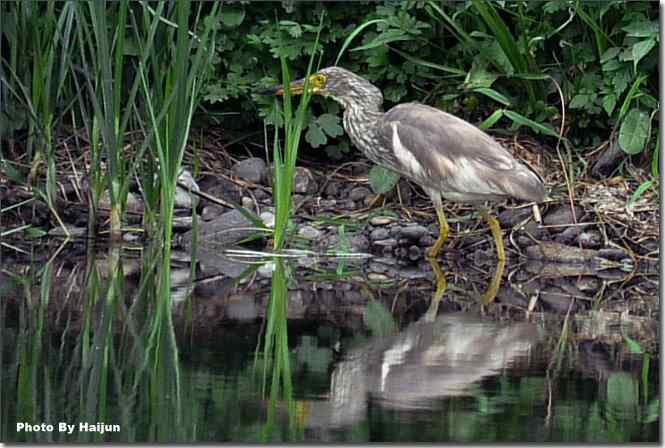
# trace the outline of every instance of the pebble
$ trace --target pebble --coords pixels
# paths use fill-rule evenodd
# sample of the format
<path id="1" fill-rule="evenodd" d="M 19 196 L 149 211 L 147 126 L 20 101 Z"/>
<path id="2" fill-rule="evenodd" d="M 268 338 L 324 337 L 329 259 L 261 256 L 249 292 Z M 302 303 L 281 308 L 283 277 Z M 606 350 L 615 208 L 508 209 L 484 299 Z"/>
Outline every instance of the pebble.
<path id="1" fill-rule="evenodd" d="M 273 228 L 275 224 L 275 217 L 273 213 L 269 211 L 263 211 L 259 216 L 260 218 L 263 222 L 268 228 Z"/>
<path id="2" fill-rule="evenodd" d="M 389 224 L 395 222 L 396 220 L 395 218 L 386 216 L 375 216 L 369 220 L 369 223 L 374 226 L 380 226 Z"/>
<path id="3" fill-rule="evenodd" d="M 364 199 L 371 194 L 371 192 L 368 188 L 361 186 L 352 189 L 349 194 L 349 199 L 353 200 L 354 201 L 360 201 Z"/>
<path id="4" fill-rule="evenodd" d="M 386 281 L 391 280 L 389 279 L 391 278 L 384 274 L 376 273 L 372 272 L 368 274 L 367 278 L 372 281 Z"/>
<path id="5" fill-rule="evenodd" d="M 337 198 L 339 196 L 340 184 L 337 182 L 331 182 L 326 185 L 326 187 L 324 193 L 328 196 L 333 198 Z"/>
<path id="6" fill-rule="evenodd" d="M 368 250 L 370 245 L 368 238 L 363 234 L 358 234 L 348 238 L 349 245 L 354 251 L 363 252 Z"/>
<path id="7" fill-rule="evenodd" d="M 294 177 L 293 193 L 310 194 L 316 192 L 317 188 L 316 182 L 312 173 L 310 170 L 304 167 L 296 167 Z"/>
<path id="8" fill-rule="evenodd" d="M 208 205 L 204 207 L 202 211 L 201 216 L 204 221 L 209 221 L 219 216 L 225 212 L 225 208 L 221 206 L 213 204 L 214 205 Z"/>
<path id="9" fill-rule="evenodd" d="M 421 248 L 415 245 L 413 245 L 409 247 L 408 255 L 409 259 L 414 261 L 420 259 L 422 256 L 422 252 Z"/>
<path id="10" fill-rule="evenodd" d="M 421 225 L 410 225 L 405 227 L 401 228 L 400 234 L 401 236 L 410 240 L 417 240 L 424 236 L 424 235 L 428 234 L 428 229 Z"/>
<path id="11" fill-rule="evenodd" d="M 243 208 L 252 210 L 254 206 L 254 202 L 250 197 L 244 196 L 241 199 L 241 204 Z"/>
<path id="12" fill-rule="evenodd" d="M 570 224 L 574 223 L 573 216 L 571 209 L 569 205 L 562 205 L 548 212 L 543 221 L 544 224 L 549 226 L 552 225 L 563 225 Z M 579 222 L 583 215 L 583 209 L 580 207 L 574 207 L 575 212 L 575 216 L 578 222 Z"/>
<path id="13" fill-rule="evenodd" d="M 388 239 L 390 235 L 390 232 L 385 228 L 375 228 L 370 234 L 370 240 L 375 241 Z"/>
<path id="14" fill-rule="evenodd" d="M 393 247 L 397 245 L 397 240 L 393 238 L 390 238 L 381 240 L 377 241 L 373 241 L 376 246 L 387 247 Z"/>
<path id="15" fill-rule="evenodd" d="M 303 238 L 310 240 L 314 240 L 319 238 L 322 232 L 319 230 L 311 226 L 302 226 L 298 231 L 298 235 Z"/>
<path id="16" fill-rule="evenodd" d="M 599 232 L 594 230 L 585 231 L 580 234 L 577 239 L 582 246 L 586 248 L 599 248 L 602 242 L 602 238 Z"/>
<path id="17" fill-rule="evenodd" d="M 266 169 L 266 162 L 261 158 L 255 157 L 251 157 L 238 162 L 231 169 L 234 175 L 244 180 L 254 183 L 261 183 Z"/>

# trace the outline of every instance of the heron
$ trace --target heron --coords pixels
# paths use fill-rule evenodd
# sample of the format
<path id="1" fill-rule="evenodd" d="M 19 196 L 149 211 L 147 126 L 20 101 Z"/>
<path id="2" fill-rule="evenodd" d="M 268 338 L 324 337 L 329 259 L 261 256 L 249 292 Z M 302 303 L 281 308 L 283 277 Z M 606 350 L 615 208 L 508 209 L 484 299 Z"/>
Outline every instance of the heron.
<path id="1" fill-rule="evenodd" d="M 333 66 L 319 70 L 308 77 L 291 82 L 288 87 L 278 86 L 270 90 L 280 97 L 287 87 L 291 95 L 303 94 L 306 85 L 311 94 L 331 98 L 343 107 L 343 127 L 354 145 L 375 164 L 394 171 L 421 186 L 431 199 L 435 209 L 439 226 L 439 236 L 427 253 L 428 258 L 435 259 L 448 238 L 449 226 L 443 210 L 442 198 L 449 201 L 474 203 L 512 198 L 536 203 L 544 201 L 546 196 L 545 186 L 539 177 L 524 164 L 512 156 L 505 148 L 489 135 L 469 122 L 431 106 L 415 102 L 399 104 L 384 112 L 381 90 L 362 77 L 344 68 Z M 505 262 L 505 251 L 499 222 L 484 206 L 479 212 L 490 228 L 494 240 L 498 259 Z"/>

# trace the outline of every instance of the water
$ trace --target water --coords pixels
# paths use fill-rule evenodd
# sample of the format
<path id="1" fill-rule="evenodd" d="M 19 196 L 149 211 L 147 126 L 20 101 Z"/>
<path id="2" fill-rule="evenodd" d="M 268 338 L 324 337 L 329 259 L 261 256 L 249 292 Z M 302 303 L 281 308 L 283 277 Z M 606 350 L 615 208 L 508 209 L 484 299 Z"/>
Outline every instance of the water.
<path id="1" fill-rule="evenodd" d="M 107 254 L 94 260 L 81 256 L 58 257 L 49 264 L 12 262 L 4 265 L 0 277 L 2 352 L 2 442 L 31 442 L 274 442 L 297 441 L 344 442 L 598 442 L 659 441 L 660 406 L 658 324 L 648 315 L 618 318 L 610 299 L 590 305 L 579 297 L 562 311 L 543 303 L 516 305 L 511 288 L 530 290 L 515 280 L 521 268 L 508 266 L 496 299 L 484 304 L 479 300 L 493 274 L 484 267 L 444 265 L 448 286 L 440 301 L 433 300 L 433 281 L 428 277 L 383 282 L 365 272 L 368 261 L 318 264 L 309 269 L 282 262 L 271 269 L 203 262 L 193 285 L 189 266 L 174 263 L 171 277 L 172 305 L 155 295 L 161 272 L 125 255 Z M 648 308 L 651 299 L 646 296 L 640 306 Z"/>

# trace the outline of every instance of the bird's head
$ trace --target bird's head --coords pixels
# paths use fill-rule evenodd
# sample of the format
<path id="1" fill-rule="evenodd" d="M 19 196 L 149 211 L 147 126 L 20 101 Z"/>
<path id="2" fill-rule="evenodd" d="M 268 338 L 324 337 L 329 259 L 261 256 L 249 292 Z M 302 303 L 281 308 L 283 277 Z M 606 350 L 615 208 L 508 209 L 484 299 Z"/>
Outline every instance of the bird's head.
<path id="1" fill-rule="evenodd" d="M 353 102 L 357 102 L 362 104 L 377 103 L 379 107 L 383 101 L 381 91 L 363 78 L 346 69 L 338 67 L 327 67 L 312 74 L 307 78 L 303 78 L 290 83 L 288 88 L 291 95 L 299 95 L 303 93 L 306 85 L 311 94 L 329 97 L 341 103 L 345 106 L 349 106 Z M 280 96 L 284 94 L 284 86 L 279 85 L 268 92 Z"/>

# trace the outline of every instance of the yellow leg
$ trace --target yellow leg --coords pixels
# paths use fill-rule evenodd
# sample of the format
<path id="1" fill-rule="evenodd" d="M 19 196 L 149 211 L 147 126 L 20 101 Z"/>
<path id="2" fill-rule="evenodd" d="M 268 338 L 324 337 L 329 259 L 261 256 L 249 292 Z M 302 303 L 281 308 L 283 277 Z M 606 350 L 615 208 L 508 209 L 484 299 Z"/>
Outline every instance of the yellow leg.
<path id="1" fill-rule="evenodd" d="M 481 304 L 486 305 L 492 302 L 495 298 L 500 286 L 505 266 L 505 260 L 499 260 L 497 264 L 493 279 L 491 281 L 485 293 L 481 297 Z"/>
<path id="2" fill-rule="evenodd" d="M 493 235 L 496 247 L 497 255 L 499 261 L 505 261 L 505 253 L 502 235 L 500 226 L 498 220 L 493 216 L 486 210 L 481 210 L 481 215 L 488 224 Z"/>
<path id="3" fill-rule="evenodd" d="M 428 260 L 435 275 L 436 288 L 429 307 L 423 319 L 427 322 L 430 322 L 434 320 L 438 313 L 438 307 L 441 299 L 447 287 L 447 281 L 445 275 L 436 259 L 430 257 Z"/>
<path id="4" fill-rule="evenodd" d="M 427 254 L 427 258 L 436 258 L 439 252 L 446 241 L 449 233 L 449 226 L 445 217 L 442 206 L 435 204 L 436 211 L 439 225 L 439 236 L 434 245 L 430 249 Z"/>

